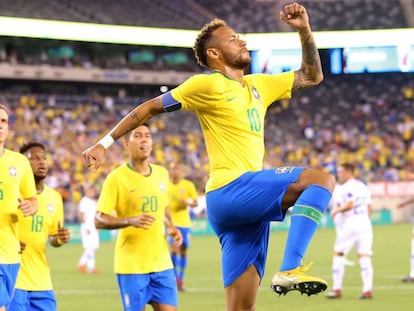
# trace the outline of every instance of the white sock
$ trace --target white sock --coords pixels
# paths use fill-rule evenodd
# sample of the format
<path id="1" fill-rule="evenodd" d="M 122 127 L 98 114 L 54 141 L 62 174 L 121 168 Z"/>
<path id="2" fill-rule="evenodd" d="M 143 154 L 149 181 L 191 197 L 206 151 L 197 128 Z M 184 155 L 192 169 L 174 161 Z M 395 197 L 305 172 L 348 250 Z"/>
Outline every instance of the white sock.
<path id="1" fill-rule="evenodd" d="M 363 293 L 372 291 L 373 283 L 373 268 L 372 264 L 371 257 L 367 256 L 369 257 L 363 257 L 359 259 L 360 266 L 361 270 L 361 277 L 363 285 Z"/>
<path id="2" fill-rule="evenodd" d="M 333 285 L 333 290 L 341 290 L 345 271 L 345 256 L 334 256 L 333 259 L 332 271 Z"/>

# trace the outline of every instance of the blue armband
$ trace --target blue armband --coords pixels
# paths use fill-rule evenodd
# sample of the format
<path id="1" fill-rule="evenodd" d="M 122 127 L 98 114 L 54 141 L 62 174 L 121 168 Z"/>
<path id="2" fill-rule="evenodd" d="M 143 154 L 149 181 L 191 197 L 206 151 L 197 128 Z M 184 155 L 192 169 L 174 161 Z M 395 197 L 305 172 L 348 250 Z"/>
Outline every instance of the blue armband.
<path id="1" fill-rule="evenodd" d="M 181 108 L 181 103 L 178 102 L 172 97 L 171 92 L 168 92 L 162 95 L 162 101 L 165 111 L 170 112 L 174 111 L 182 109 Z"/>

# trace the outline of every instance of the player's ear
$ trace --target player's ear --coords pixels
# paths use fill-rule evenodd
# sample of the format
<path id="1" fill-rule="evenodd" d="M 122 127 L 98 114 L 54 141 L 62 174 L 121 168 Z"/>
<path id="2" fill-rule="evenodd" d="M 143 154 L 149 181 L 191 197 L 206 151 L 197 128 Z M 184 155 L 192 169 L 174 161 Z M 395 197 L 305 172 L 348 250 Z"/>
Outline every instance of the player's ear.
<path id="1" fill-rule="evenodd" d="M 219 55 L 219 51 L 215 48 L 208 48 L 206 51 L 207 58 L 214 59 L 218 59 Z"/>

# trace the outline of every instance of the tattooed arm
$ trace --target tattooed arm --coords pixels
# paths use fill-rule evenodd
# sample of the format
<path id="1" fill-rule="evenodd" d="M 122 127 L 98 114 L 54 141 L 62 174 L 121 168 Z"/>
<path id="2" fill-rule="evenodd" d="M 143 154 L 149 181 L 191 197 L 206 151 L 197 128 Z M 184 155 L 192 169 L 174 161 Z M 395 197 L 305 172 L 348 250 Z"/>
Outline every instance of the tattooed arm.
<path id="1" fill-rule="evenodd" d="M 306 10 L 303 6 L 295 3 L 284 6 L 284 12 L 280 12 L 280 18 L 298 31 L 300 37 L 302 48 L 302 60 L 300 69 L 295 72 L 294 81 L 292 91 L 296 91 L 305 88 L 317 85 L 323 80 L 323 74 L 320 57 L 315 42 L 309 22 L 309 19 Z"/>
<path id="2" fill-rule="evenodd" d="M 96 170 L 100 165 L 103 160 L 105 154 L 105 150 L 118 139 L 137 127 L 150 119 L 154 116 L 167 111 L 163 108 L 162 95 L 149 100 L 139 105 L 135 108 L 112 128 L 109 133 L 98 142 L 85 150 L 82 154 L 84 161 L 87 167 L 91 167 Z"/>

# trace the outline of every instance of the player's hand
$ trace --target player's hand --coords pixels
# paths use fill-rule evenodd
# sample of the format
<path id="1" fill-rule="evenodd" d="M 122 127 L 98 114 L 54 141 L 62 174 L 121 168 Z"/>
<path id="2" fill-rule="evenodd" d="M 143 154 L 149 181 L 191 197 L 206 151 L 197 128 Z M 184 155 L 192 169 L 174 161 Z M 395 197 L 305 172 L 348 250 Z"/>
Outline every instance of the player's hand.
<path id="1" fill-rule="evenodd" d="M 284 13 L 282 10 L 280 13 L 280 18 L 288 24 L 298 30 L 302 29 L 309 28 L 309 18 L 307 13 L 305 7 L 297 3 L 293 3 L 284 6 Z"/>
<path id="2" fill-rule="evenodd" d="M 22 254 L 26 247 L 26 243 L 21 241 L 19 241 L 20 245 L 20 249 L 19 254 Z"/>
<path id="3" fill-rule="evenodd" d="M 150 229 L 152 225 L 155 220 L 155 217 L 151 215 L 146 214 L 142 214 L 142 215 L 135 217 L 129 219 L 129 225 L 137 228 L 141 228 L 146 230 Z"/>
<path id="4" fill-rule="evenodd" d="M 168 227 L 167 232 L 172 238 L 174 240 L 174 244 L 175 246 L 179 246 L 182 244 L 183 240 L 183 238 L 180 230 L 173 226 L 169 226 L 171 227 Z"/>
<path id="5" fill-rule="evenodd" d="M 61 226 L 60 220 L 58 223 L 57 238 L 60 243 L 61 244 L 65 244 L 69 242 L 70 238 L 70 231 L 66 228 Z"/>
<path id="6" fill-rule="evenodd" d="M 89 168 L 91 167 L 92 169 L 96 171 L 100 166 L 103 160 L 105 154 L 105 150 L 103 146 L 98 143 L 94 145 L 85 150 L 82 154 L 85 165 Z"/>
<path id="7" fill-rule="evenodd" d="M 26 200 L 19 198 L 18 199 L 18 207 L 22 212 L 25 217 L 34 215 L 37 211 L 37 209 L 32 203 L 30 200 Z"/>

